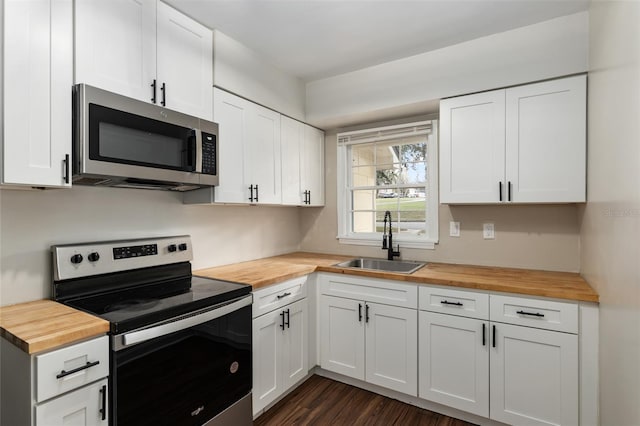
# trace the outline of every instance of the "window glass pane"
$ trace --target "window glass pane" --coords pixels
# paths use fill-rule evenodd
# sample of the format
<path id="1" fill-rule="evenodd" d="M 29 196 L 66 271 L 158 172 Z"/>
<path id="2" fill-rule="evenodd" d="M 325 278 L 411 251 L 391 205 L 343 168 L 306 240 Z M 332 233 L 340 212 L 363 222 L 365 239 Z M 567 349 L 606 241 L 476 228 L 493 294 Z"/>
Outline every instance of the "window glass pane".
<path id="1" fill-rule="evenodd" d="M 352 186 L 356 187 L 369 186 L 376 186 L 376 170 L 375 166 L 359 166 L 352 168 Z"/>
<path id="2" fill-rule="evenodd" d="M 384 222 L 385 210 L 377 210 L 376 213 L 376 231 L 382 233 L 384 229 Z M 396 233 L 398 232 L 398 213 L 396 209 L 391 211 L 391 223 L 387 222 L 387 233 L 390 226 L 393 227 L 393 232 Z"/>
<path id="3" fill-rule="evenodd" d="M 416 143 L 411 143 L 402 145 L 401 156 L 401 162 L 421 162 L 426 160 L 426 138 L 424 142 Z"/>
<path id="4" fill-rule="evenodd" d="M 383 212 L 387 210 L 392 211 L 397 211 L 398 207 L 398 203 L 399 199 L 397 189 L 383 190 L 378 190 L 378 196 L 376 199 L 375 206 L 375 210 Z"/>
<path id="5" fill-rule="evenodd" d="M 414 163 L 406 163 L 406 167 L 404 168 L 403 181 L 402 183 L 411 184 L 422 184 L 426 183 L 426 162 L 418 162 Z"/>
<path id="6" fill-rule="evenodd" d="M 401 210 L 399 213 L 400 220 L 398 224 L 399 228 L 399 232 L 406 235 L 413 235 L 417 236 L 425 234 L 425 227 L 426 215 L 425 210 Z"/>
<path id="7" fill-rule="evenodd" d="M 375 144 L 361 144 L 359 145 L 352 145 L 351 152 L 352 166 L 362 166 L 371 165 L 375 164 L 374 151 Z"/>
<path id="8" fill-rule="evenodd" d="M 397 185 L 399 183 L 404 183 L 403 181 L 405 173 L 398 163 L 395 165 L 386 165 L 378 166 L 376 173 L 376 185 L 381 186 Z"/>
<path id="9" fill-rule="evenodd" d="M 352 210 L 374 210 L 376 207 L 374 195 L 376 192 L 376 190 L 354 190 L 352 198 Z"/>
<path id="10" fill-rule="evenodd" d="M 353 225 L 353 232 L 358 233 L 369 233 L 376 232 L 375 227 L 375 212 L 371 211 L 366 212 L 352 211 Z"/>
<path id="11" fill-rule="evenodd" d="M 376 143 L 376 164 L 388 164 L 399 163 L 400 161 L 401 146 L 399 145 L 397 141 L 391 141 L 387 142 L 380 142 Z"/>

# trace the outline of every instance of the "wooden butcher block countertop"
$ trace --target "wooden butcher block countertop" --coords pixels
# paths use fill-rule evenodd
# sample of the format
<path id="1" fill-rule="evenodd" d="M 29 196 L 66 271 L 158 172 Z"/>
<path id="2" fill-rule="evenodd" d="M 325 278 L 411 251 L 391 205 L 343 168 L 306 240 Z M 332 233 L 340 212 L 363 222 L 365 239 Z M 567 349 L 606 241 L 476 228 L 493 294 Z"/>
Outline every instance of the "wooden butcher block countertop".
<path id="1" fill-rule="evenodd" d="M 39 300 L 0 308 L 0 335 L 24 351 L 30 354 L 59 347 L 74 342 L 104 334 L 109 331 L 109 322 L 102 319 L 50 300 Z"/>
<path id="2" fill-rule="evenodd" d="M 509 268 L 436 263 L 430 263 L 412 274 L 406 274 L 335 267 L 334 264 L 354 258 L 351 256 L 344 256 L 299 252 L 252 261 L 198 270 L 193 274 L 207 277 L 249 284 L 255 289 L 319 271 L 386 279 L 423 284 L 432 284 L 484 290 L 589 302 L 599 302 L 599 296 L 579 274 L 575 273 L 545 271 Z"/>

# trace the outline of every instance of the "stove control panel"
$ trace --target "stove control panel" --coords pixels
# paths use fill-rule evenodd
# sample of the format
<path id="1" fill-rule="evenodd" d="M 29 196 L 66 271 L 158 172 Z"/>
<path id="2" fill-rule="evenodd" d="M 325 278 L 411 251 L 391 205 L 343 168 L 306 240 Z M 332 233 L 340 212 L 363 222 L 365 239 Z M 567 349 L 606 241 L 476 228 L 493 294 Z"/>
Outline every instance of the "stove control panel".
<path id="1" fill-rule="evenodd" d="M 158 255 L 158 244 L 148 244 L 146 245 L 140 245 L 124 247 L 119 247 L 113 248 L 113 256 L 115 260 L 143 256 Z M 171 251 L 171 246 L 169 246 L 169 251 Z"/>
<path id="2" fill-rule="evenodd" d="M 58 281 L 148 267 L 181 262 L 191 261 L 193 257 L 190 235 L 153 238 L 146 239 L 111 241 L 53 246 L 52 250 L 54 270 L 54 280 Z"/>

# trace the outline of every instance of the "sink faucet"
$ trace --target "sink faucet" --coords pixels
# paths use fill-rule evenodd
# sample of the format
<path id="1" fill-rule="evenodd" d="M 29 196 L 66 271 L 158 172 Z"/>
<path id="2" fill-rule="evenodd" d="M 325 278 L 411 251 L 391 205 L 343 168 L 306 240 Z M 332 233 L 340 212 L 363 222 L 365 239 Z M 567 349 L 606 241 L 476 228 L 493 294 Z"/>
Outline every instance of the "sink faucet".
<path id="1" fill-rule="evenodd" d="M 392 260 L 396 257 L 400 257 L 399 244 L 397 246 L 397 250 L 393 251 L 392 228 L 392 220 L 390 211 L 385 211 L 384 220 L 383 236 L 382 247 L 383 250 L 387 250 L 387 259 Z M 387 219 L 389 223 L 389 232 L 387 235 Z"/>

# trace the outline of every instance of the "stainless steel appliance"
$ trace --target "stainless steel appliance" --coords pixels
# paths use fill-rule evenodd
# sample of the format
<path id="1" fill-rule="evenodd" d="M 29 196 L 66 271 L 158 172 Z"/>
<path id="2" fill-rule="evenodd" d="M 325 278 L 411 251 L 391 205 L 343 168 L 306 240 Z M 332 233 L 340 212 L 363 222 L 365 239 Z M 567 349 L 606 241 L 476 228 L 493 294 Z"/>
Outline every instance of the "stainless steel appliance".
<path id="1" fill-rule="evenodd" d="M 189 235 L 138 240 L 103 242 L 53 246 L 53 299 L 110 321 L 110 424 L 122 426 L 135 425 L 252 425 L 251 389 L 252 381 L 251 287 L 245 285 L 193 276 L 191 272 L 192 247 Z"/>
<path id="2" fill-rule="evenodd" d="M 218 124 L 86 85 L 80 84 L 73 87 L 73 184 L 93 185 L 186 191 L 218 184 Z"/>

